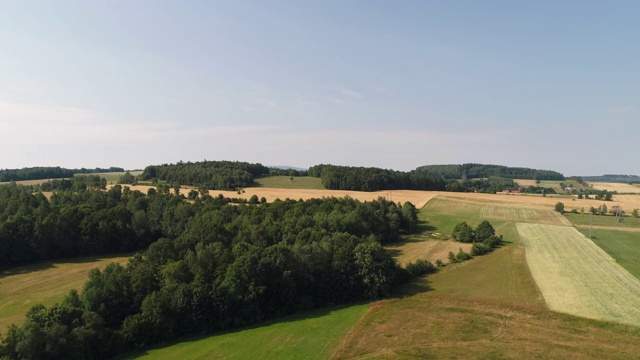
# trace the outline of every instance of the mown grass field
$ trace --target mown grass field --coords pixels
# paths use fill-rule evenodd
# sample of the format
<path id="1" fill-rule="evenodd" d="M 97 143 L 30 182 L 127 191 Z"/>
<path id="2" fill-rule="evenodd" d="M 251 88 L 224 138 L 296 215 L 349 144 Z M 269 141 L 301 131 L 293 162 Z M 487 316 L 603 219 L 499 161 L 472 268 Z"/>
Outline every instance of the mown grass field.
<path id="1" fill-rule="evenodd" d="M 616 262 L 637 278 L 640 279 L 640 253 L 640 233 L 636 232 L 596 229 L 592 231 L 593 241 L 609 255 L 616 259 Z M 587 236 L 589 235 L 589 229 L 581 229 L 580 231 Z"/>
<path id="2" fill-rule="evenodd" d="M 564 215 L 573 225 L 580 226 L 587 226 L 591 225 L 596 226 L 604 226 L 626 228 L 640 228 L 640 218 L 634 218 L 629 216 L 625 216 L 622 222 L 617 222 L 615 216 L 609 215 L 589 215 L 588 213 L 582 214 L 565 213 Z M 588 212 L 588 209 L 584 210 Z"/>
<path id="3" fill-rule="evenodd" d="M 254 181 L 258 186 L 263 187 L 273 188 L 296 189 L 315 189 L 320 190 L 324 189 L 320 178 L 312 177 L 293 177 L 293 179 L 288 176 L 268 176 L 254 179 Z"/>
<path id="4" fill-rule="evenodd" d="M 403 287 L 396 297 L 376 302 L 356 325 L 333 358 L 338 359 L 520 359 L 626 359 L 636 357 L 640 348 L 640 344 L 637 340 L 640 330 L 635 327 L 591 320 L 553 312 L 546 308 L 527 266 L 524 249 L 513 223 L 502 226 L 502 233 L 511 243 L 486 256 L 478 257 L 471 261 L 447 266 L 438 273 L 418 280 Z"/>
<path id="5" fill-rule="evenodd" d="M 103 268 L 111 262 L 126 264 L 128 260 L 129 255 L 121 255 L 113 257 L 86 257 L 69 260 L 62 260 L 43 262 L 4 270 L 0 270 L 0 334 L 5 333 L 7 327 L 13 323 L 21 324 L 28 310 L 33 306 L 37 304 L 52 305 L 62 300 L 71 289 L 81 291 L 89 271 L 94 268 Z"/>
<path id="6" fill-rule="evenodd" d="M 366 312 L 368 308 L 368 304 L 361 304 L 337 308 L 327 308 L 285 318 L 274 322 L 251 328 L 224 334 L 197 339 L 197 338 L 131 355 L 125 358 L 134 359 L 249 359 L 329 359 L 340 344 L 349 331 Z"/>
<path id="7" fill-rule="evenodd" d="M 588 318 L 605 320 L 640 326 L 640 281 L 621 266 L 617 264 L 616 260 L 573 227 L 521 223 L 516 226 L 525 245 L 527 262 L 532 274 L 550 309 L 565 313 Z"/>
<path id="8" fill-rule="evenodd" d="M 117 183 L 120 178 L 120 176 L 124 175 L 126 172 L 109 172 L 107 173 L 102 173 L 80 174 L 75 174 L 78 175 L 97 175 L 101 177 L 101 178 L 105 178 L 108 184 L 114 183 L 113 184 Z M 142 174 L 143 171 L 131 171 L 130 174 L 134 176 L 138 176 L 138 175 Z"/>

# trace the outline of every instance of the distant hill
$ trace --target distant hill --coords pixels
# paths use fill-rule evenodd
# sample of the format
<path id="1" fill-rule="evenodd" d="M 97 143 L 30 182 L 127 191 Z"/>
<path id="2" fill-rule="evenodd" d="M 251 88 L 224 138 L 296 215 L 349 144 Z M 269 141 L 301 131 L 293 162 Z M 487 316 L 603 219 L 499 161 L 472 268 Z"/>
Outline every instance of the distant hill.
<path id="1" fill-rule="evenodd" d="M 72 177 L 76 174 L 81 173 L 85 174 L 90 173 L 125 172 L 123 168 L 116 167 L 88 169 L 83 168 L 79 169 L 69 169 L 58 167 L 27 167 L 29 168 L 15 169 L 8 169 L 0 170 L 0 182 L 31 180 L 68 178 Z"/>
<path id="2" fill-rule="evenodd" d="M 460 179 L 465 178 L 469 179 L 480 178 L 486 178 L 494 176 L 515 179 L 550 180 L 565 180 L 564 175 L 556 171 L 535 169 L 519 167 L 510 167 L 498 165 L 491 165 L 468 163 L 469 164 L 430 165 L 422 166 L 415 169 L 416 173 L 429 176 L 441 177 L 444 179 Z"/>
<path id="3" fill-rule="evenodd" d="M 599 176 L 582 176 L 583 180 L 587 181 L 596 182 L 606 182 L 627 183 L 640 183 L 640 176 L 634 175 L 610 174 L 606 174 Z"/>

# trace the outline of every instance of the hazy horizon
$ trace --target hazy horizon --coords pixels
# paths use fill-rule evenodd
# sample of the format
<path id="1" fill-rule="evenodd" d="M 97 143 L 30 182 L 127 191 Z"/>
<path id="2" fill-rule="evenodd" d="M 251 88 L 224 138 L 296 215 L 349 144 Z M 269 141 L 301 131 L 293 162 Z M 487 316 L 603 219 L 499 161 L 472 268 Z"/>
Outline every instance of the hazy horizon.
<path id="1" fill-rule="evenodd" d="M 52 2 L 5 2 L 0 17 L 0 40 L 3 45 L 0 67 L 0 169 L 58 165 L 67 168 L 122 167 L 128 169 L 181 161 L 224 160 L 280 164 L 304 168 L 320 163 L 385 168 L 407 171 L 423 165 L 477 163 L 555 170 L 567 175 L 640 174 L 635 148 L 638 129 L 640 74 L 637 70 L 640 50 L 635 44 L 640 35 L 639 2 L 525 2 L 321 1 L 220 1 Z"/>

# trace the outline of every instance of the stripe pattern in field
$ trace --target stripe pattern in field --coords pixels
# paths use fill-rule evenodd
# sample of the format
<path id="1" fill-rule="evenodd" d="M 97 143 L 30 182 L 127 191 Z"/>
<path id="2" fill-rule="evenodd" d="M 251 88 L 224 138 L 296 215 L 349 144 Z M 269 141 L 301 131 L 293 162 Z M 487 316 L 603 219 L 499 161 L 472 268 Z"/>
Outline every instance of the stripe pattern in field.
<path id="1" fill-rule="evenodd" d="M 588 238 L 572 227 L 539 224 L 517 223 L 517 229 L 526 247 L 526 258 L 533 277 L 550 309 L 556 311 L 593 319 L 605 320 L 640 326 L 640 281 L 619 265 L 615 260 Z"/>
<path id="2" fill-rule="evenodd" d="M 488 219 L 493 219 L 517 222 L 522 222 L 543 224 L 556 225 L 561 225 L 570 226 L 571 224 L 567 219 L 558 212 L 549 210 L 531 209 L 515 207 L 485 205 L 482 211 L 482 217 Z"/>

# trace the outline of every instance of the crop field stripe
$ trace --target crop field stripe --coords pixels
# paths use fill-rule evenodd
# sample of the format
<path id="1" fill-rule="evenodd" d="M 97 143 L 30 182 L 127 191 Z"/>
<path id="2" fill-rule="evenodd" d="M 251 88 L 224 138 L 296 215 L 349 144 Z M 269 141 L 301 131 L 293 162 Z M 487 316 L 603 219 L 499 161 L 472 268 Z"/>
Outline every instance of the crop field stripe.
<path id="1" fill-rule="evenodd" d="M 549 308 L 556 311 L 589 318 L 611 321 L 640 326 L 640 281 L 621 266 L 607 253 L 573 227 L 536 224 L 518 223 L 517 228 L 526 248 L 526 257 L 532 274 Z"/>

